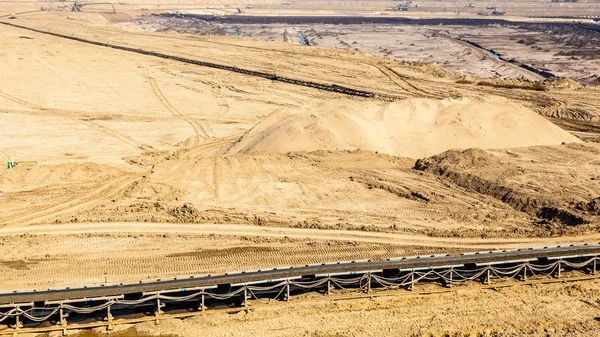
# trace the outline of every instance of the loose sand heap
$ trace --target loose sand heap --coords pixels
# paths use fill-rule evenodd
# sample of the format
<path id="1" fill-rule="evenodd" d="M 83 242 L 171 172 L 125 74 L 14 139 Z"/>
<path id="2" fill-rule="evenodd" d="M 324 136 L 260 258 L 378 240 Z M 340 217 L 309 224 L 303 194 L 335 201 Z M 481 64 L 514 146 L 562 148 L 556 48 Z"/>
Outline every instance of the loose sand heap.
<path id="1" fill-rule="evenodd" d="M 298 111 L 282 111 L 273 114 L 255 126 L 234 146 L 228 150 L 227 154 L 240 153 L 273 152 L 284 153 L 302 151 L 329 150 L 370 150 L 401 157 L 420 158 L 437 154 L 450 149 L 482 148 L 487 149 L 510 148 L 544 145 L 556 145 L 566 142 L 580 142 L 576 137 L 561 129 L 533 111 L 517 103 L 499 97 L 433 100 L 435 99 L 414 99 L 382 105 L 376 103 L 366 104 L 342 104 L 333 101 L 323 105 L 310 105 Z"/>

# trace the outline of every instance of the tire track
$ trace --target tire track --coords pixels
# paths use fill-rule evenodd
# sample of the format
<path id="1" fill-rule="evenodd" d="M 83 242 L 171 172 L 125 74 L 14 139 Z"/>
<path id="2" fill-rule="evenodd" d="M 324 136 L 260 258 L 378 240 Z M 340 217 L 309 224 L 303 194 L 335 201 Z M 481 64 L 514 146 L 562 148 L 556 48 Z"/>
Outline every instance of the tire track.
<path id="1" fill-rule="evenodd" d="M 132 138 L 124 134 L 103 126 L 92 121 L 87 121 L 83 119 L 72 119 L 93 129 L 95 129 L 112 137 L 118 139 L 124 143 L 129 145 L 137 149 L 139 149 L 146 153 L 151 152 L 155 150 L 147 145 L 140 143 L 136 141 Z"/>
<path id="2" fill-rule="evenodd" d="M 552 117 L 562 119 L 578 119 L 576 118 L 570 118 L 563 112 L 566 111 L 567 107 L 568 106 L 566 102 L 561 100 L 554 100 L 553 105 L 548 107 L 542 108 L 538 111 L 538 113 L 544 116 Z"/>
<path id="3" fill-rule="evenodd" d="M 196 134 L 195 140 L 195 144 L 199 144 L 201 138 L 208 139 L 212 138 L 207 132 L 201 124 L 184 115 L 172 105 L 169 101 L 164 95 L 160 89 L 155 79 L 151 76 L 147 67 L 140 65 L 143 71 L 143 76 L 149 83 L 152 90 L 154 94 L 165 108 L 173 115 L 184 120 L 190 124 L 194 130 Z"/>
<path id="4" fill-rule="evenodd" d="M 220 199 L 220 195 L 221 179 L 222 174 L 221 170 L 220 165 L 221 158 L 217 157 L 218 158 L 214 158 L 213 167 L 213 176 L 214 194 L 216 199 Z"/>
<path id="5" fill-rule="evenodd" d="M 35 105 L 23 100 L 19 99 L 4 92 L 0 90 L 0 97 L 2 97 L 8 100 L 24 106 L 28 108 L 38 110 L 42 110 L 41 108 Z"/>
<path id="6" fill-rule="evenodd" d="M 218 92 L 214 92 L 217 102 L 217 110 L 216 115 L 219 116 L 223 116 L 227 114 L 229 112 L 230 108 L 229 104 L 226 101 Z"/>
<path id="7" fill-rule="evenodd" d="M 379 232 L 371 232 L 331 229 L 316 229 L 281 227 L 272 227 L 252 225 L 220 224 L 189 224 L 167 223 L 152 223 L 140 222 L 134 223 L 111 222 L 107 223 L 86 223 L 39 225 L 0 228 L 0 236 L 8 236 L 25 234 L 40 235 L 77 235 L 91 233 L 98 235 L 100 233 L 160 233 L 175 233 L 200 235 L 204 234 L 265 237 L 334 241 L 350 241 L 397 245 L 426 246 L 432 248 L 475 248 L 479 249 L 514 248 L 571 243 L 597 242 L 600 238 L 600 233 L 594 233 L 580 236 L 536 238 L 485 238 L 433 237 L 426 235 Z"/>
<path id="8" fill-rule="evenodd" d="M 392 69 L 384 65 L 378 64 L 374 64 L 376 68 L 377 68 L 393 82 L 409 93 L 418 97 L 436 98 L 437 99 L 446 97 L 438 94 L 433 94 L 429 92 L 419 88 L 409 82 L 401 75 Z"/>
<path id="9" fill-rule="evenodd" d="M 222 116 L 229 112 L 230 107 L 229 105 L 225 100 L 218 92 L 214 87 L 211 91 L 215 98 L 217 105 L 217 109 L 215 112 L 215 116 Z M 182 85 L 182 87 L 200 94 L 204 94 L 205 92 L 197 88 L 185 85 Z"/>
<path id="10" fill-rule="evenodd" d="M 113 198 L 123 191 L 133 183 L 142 177 L 123 176 L 112 180 L 107 183 L 102 185 L 95 189 L 90 193 L 78 198 L 61 203 L 42 210 L 25 215 L 15 217 L 2 220 L 1 226 L 7 226 L 16 224 L 25 225 L 37 222 L 43 221 L 63 215 L 72 214 L 85 209 L 90 208 L 109 199 Z"/>
<path id="11" fill-rule="evenodd" d="M 149 146 L 136 142 L 135 140 L 128 136 L 119 132 L 100 125 L 91 121 L 87 121 L 83 118 L 79 118 L 63 116 L 63 117 L 74 121 L 82 124 L 90 128 L 95 129 L 99 131 L 107 134 L 112 137 L 116 138 L 125 143 L 137 149 L 140 149 L 145 152 L 150 152 L 154 149 L 147 147 Z M 19 99 L 4 92 L 0 91 L 0 96 L 14 102 L 34 110 L 46 112 L 55 112 L 55 109 L 45 109 L 42 107 L 35 105 L 23 100 Z M 57 109 L 56 111 L 60 113 Z"/>
<path id="12" fill-rule="evenodd" d="M 233 142 L 241 137 L 241 135 L 233 135 L 224 138 L 214 139 L 209 142 L 204 143 L 200 145 L 193 147 L 187 150 L 179 159 L 183 160 L 195 158 L 204 153 L 221 148 Z"/>

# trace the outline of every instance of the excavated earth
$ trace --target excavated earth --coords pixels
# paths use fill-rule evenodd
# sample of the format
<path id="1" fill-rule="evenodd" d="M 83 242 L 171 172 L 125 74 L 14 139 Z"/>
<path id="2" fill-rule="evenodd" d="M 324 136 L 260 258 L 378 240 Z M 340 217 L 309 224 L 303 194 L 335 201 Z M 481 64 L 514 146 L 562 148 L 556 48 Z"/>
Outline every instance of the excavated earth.
<path id="1" fill-rule="evenodd" d="M 60 34 L 321 83 L 334 84 L 395 97 L 395 101 L 355 97 L 56 37 L 0 24 L 0 158 L 20 165 L 0 170 L 0 283 L 4 289 L 27 289 L 103 282 L 105 272 L 110 282 L 135 282 L 145 279 L 354 259 L 382 259 L 399 256 L 600 241 L 600 87 L 580 85 L 569 79 L 539 82 L 474 77 L 433 65 L 399 61 L 342 49 L 300 46 L 235 37 L 148 32 L 108 20 L 101 14 L 51 12 L 19 17 L 11 23 Z M 379 335 L 387 330 L 402 335 L 478 334 L 497 335 L 539 334 L 575 335 L 581 328 L 591 336 L 599 330 L 597 282 L 589 281 L 572 286 L 562 285 L 487 293 L 471 290 L 451 295 L 337 303 L 297 304 L 282 311 L 268 307 L 230 316 L 209 316 L 183 322 L 174 321 L 153 329 L 143 323 L 137 329 L 191 336 L 201 326 L 216 335 L 253 335 L 328 336 Z M 522 307 L 529 313 L 517 319 L 505 313 Z M 567 306 L 577 317 L 567 322 L 559 313 Z M 369 330 L 356 330 L 355 322 L 375 321 Z M 407 317 L 401 334 L 391 317 Z M 313 318 L 314 325 L 297 321 L 298 312 Z M 464 308 L 477 320 L 457 320 Z M 316 328 L 337 319 L 326 329 Z"/>

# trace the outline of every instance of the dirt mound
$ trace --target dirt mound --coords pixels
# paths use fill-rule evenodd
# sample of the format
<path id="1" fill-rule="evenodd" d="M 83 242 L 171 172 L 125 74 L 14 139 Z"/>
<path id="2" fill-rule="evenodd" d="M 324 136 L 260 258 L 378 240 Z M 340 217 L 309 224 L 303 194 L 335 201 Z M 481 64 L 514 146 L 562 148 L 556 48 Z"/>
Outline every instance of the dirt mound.
<path id="1" fill-rule="evenodd" d="M 448 151 L 433 157 L 416 160 L 415 169 L 420 170 L 425 170 L 435 165 L 437 167 L 453 167 L 462 171 L 467 172 L 471 170 L 479 170 L 488 167 L 500 167 L 501 163 L 499 159 L 481 149 L 469 149 L 462 151 Z"/>
<path id="2" fill-rule="evenodd" d="M 548 87 L 560 89 L 579 89 L 582 87 L 580 84 L 573 80 L 568 78 L 559 78 L 561 79 L 556 79 L 547 81 L 546 84 Z"/>
<path id="3" fill-rule="evenodd" d="M 438 64 L 431 63 L 427 63 L 404 61 L 398 62 L 403 65 L 405 68 L 410 69 L 419 73 L 425 74 L 437 78 L 441 78 L 456 79 L 460 78 L 465 75 L 445 68 Z"/>
<path id="4" fill-rule="evenodd" d="M 564 225 L 573 226 L 588 224 L 598 219 L 589 217 L 594 216 L 597 205 L 595 200 L 575 204 L 571 201 L 584 196 L 580 195 L 576 192 L 550 193 L 530 184 L 526 185 L 520 183 L 524 177 L 529 182 L 533 174 L 526 169 L 523 160 L 519 154 L 508 152 L 508 157 L 504 157 L 481 150 L 475 149 L 469 149 L 464 151 L 452 150 L 429 158 L 418 160 L 415 165 L 416 170 L 431 172 L 459 186 L 471 191 L 491 196 L 516 209 L 538 218 L 543 221 L 550 221 Z M 551 192 L 555 187 L 562 191 L 569 182 L 565 177 L 549 171 L 545 173 L 544 187 Z"/>
<path id="5" fill-rule="evenodd" d="M 135 20 L 136 19 L 132 16 L 126 13 L 102 13 L 102 16 L 104 16 L 108 22 L 114 23 L 125 22 L 131 22 Z"/>
<path id="6" fill-rule="evenodd" d="M 43 163 L 27 163 L 8 169 L 4 169 L 0 177 L 0 190 L 5 191 L 12 189 L 30 188 L 47 185 L 71 183 L 94 182 L 98 182 L 122 175 L 124 172 L 117 168 L 111 166 L 86 162 L 80 164 L 70 163 L 58 165 L 46 165 Z"/>
<path id="7" fill-rule="evenodd" d="M 380 152 L 400 157 L 419 158 L 433 155 L 454 148 L 511 148 L 538 145 L 551 145 L 563 142 L 579 142 L 579 140 L 530 110 L 516 103 L 500 98 L 463 98 L 442 100 L 424 99 L 413 99 L 384 105 L 372 102 L 350 103 L 334 102 L 319 106 L 310 106 L 298 113 L 279 112 L 268 117 L 248 132 L 228 150 L 228 154 L 238 153 L 311 151 L 320 150 L 349 150 L 360 149 Z"/>

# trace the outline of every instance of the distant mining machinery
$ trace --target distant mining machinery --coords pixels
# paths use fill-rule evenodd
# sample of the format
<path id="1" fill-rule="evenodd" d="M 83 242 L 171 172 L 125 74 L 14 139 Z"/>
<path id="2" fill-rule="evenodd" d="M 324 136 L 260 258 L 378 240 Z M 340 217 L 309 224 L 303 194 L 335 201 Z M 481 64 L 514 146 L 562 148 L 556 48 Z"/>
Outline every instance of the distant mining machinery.
<path id="1" fill-rule="evenodd" d="M 81 12 L 82 8 L 87 6 L 106 5 L 110 5 L 112 9 L 112 13 L 116 13 L 116 10 L 113 4 L 109 2 L 99 3 L 81 3 L 77 1 L 75 1 L 71 9 L 72 12 Z"/>
<path id="2" fill-rule="evenodd" d="M 412 0 L 406 0 L 397 5 L 397 6 L 390 8 L 386 9 L 389 11 L 408 11 L 409 7 L 413 2 Z"/>
<path id="3" fill-rule="evenodd" d="M 496 7 L 488 7 L 485 9 L 493 11 L 490 14 L 494 16 L 501 16 L 505 14 L 505 12 L 501 10 Z"/>

